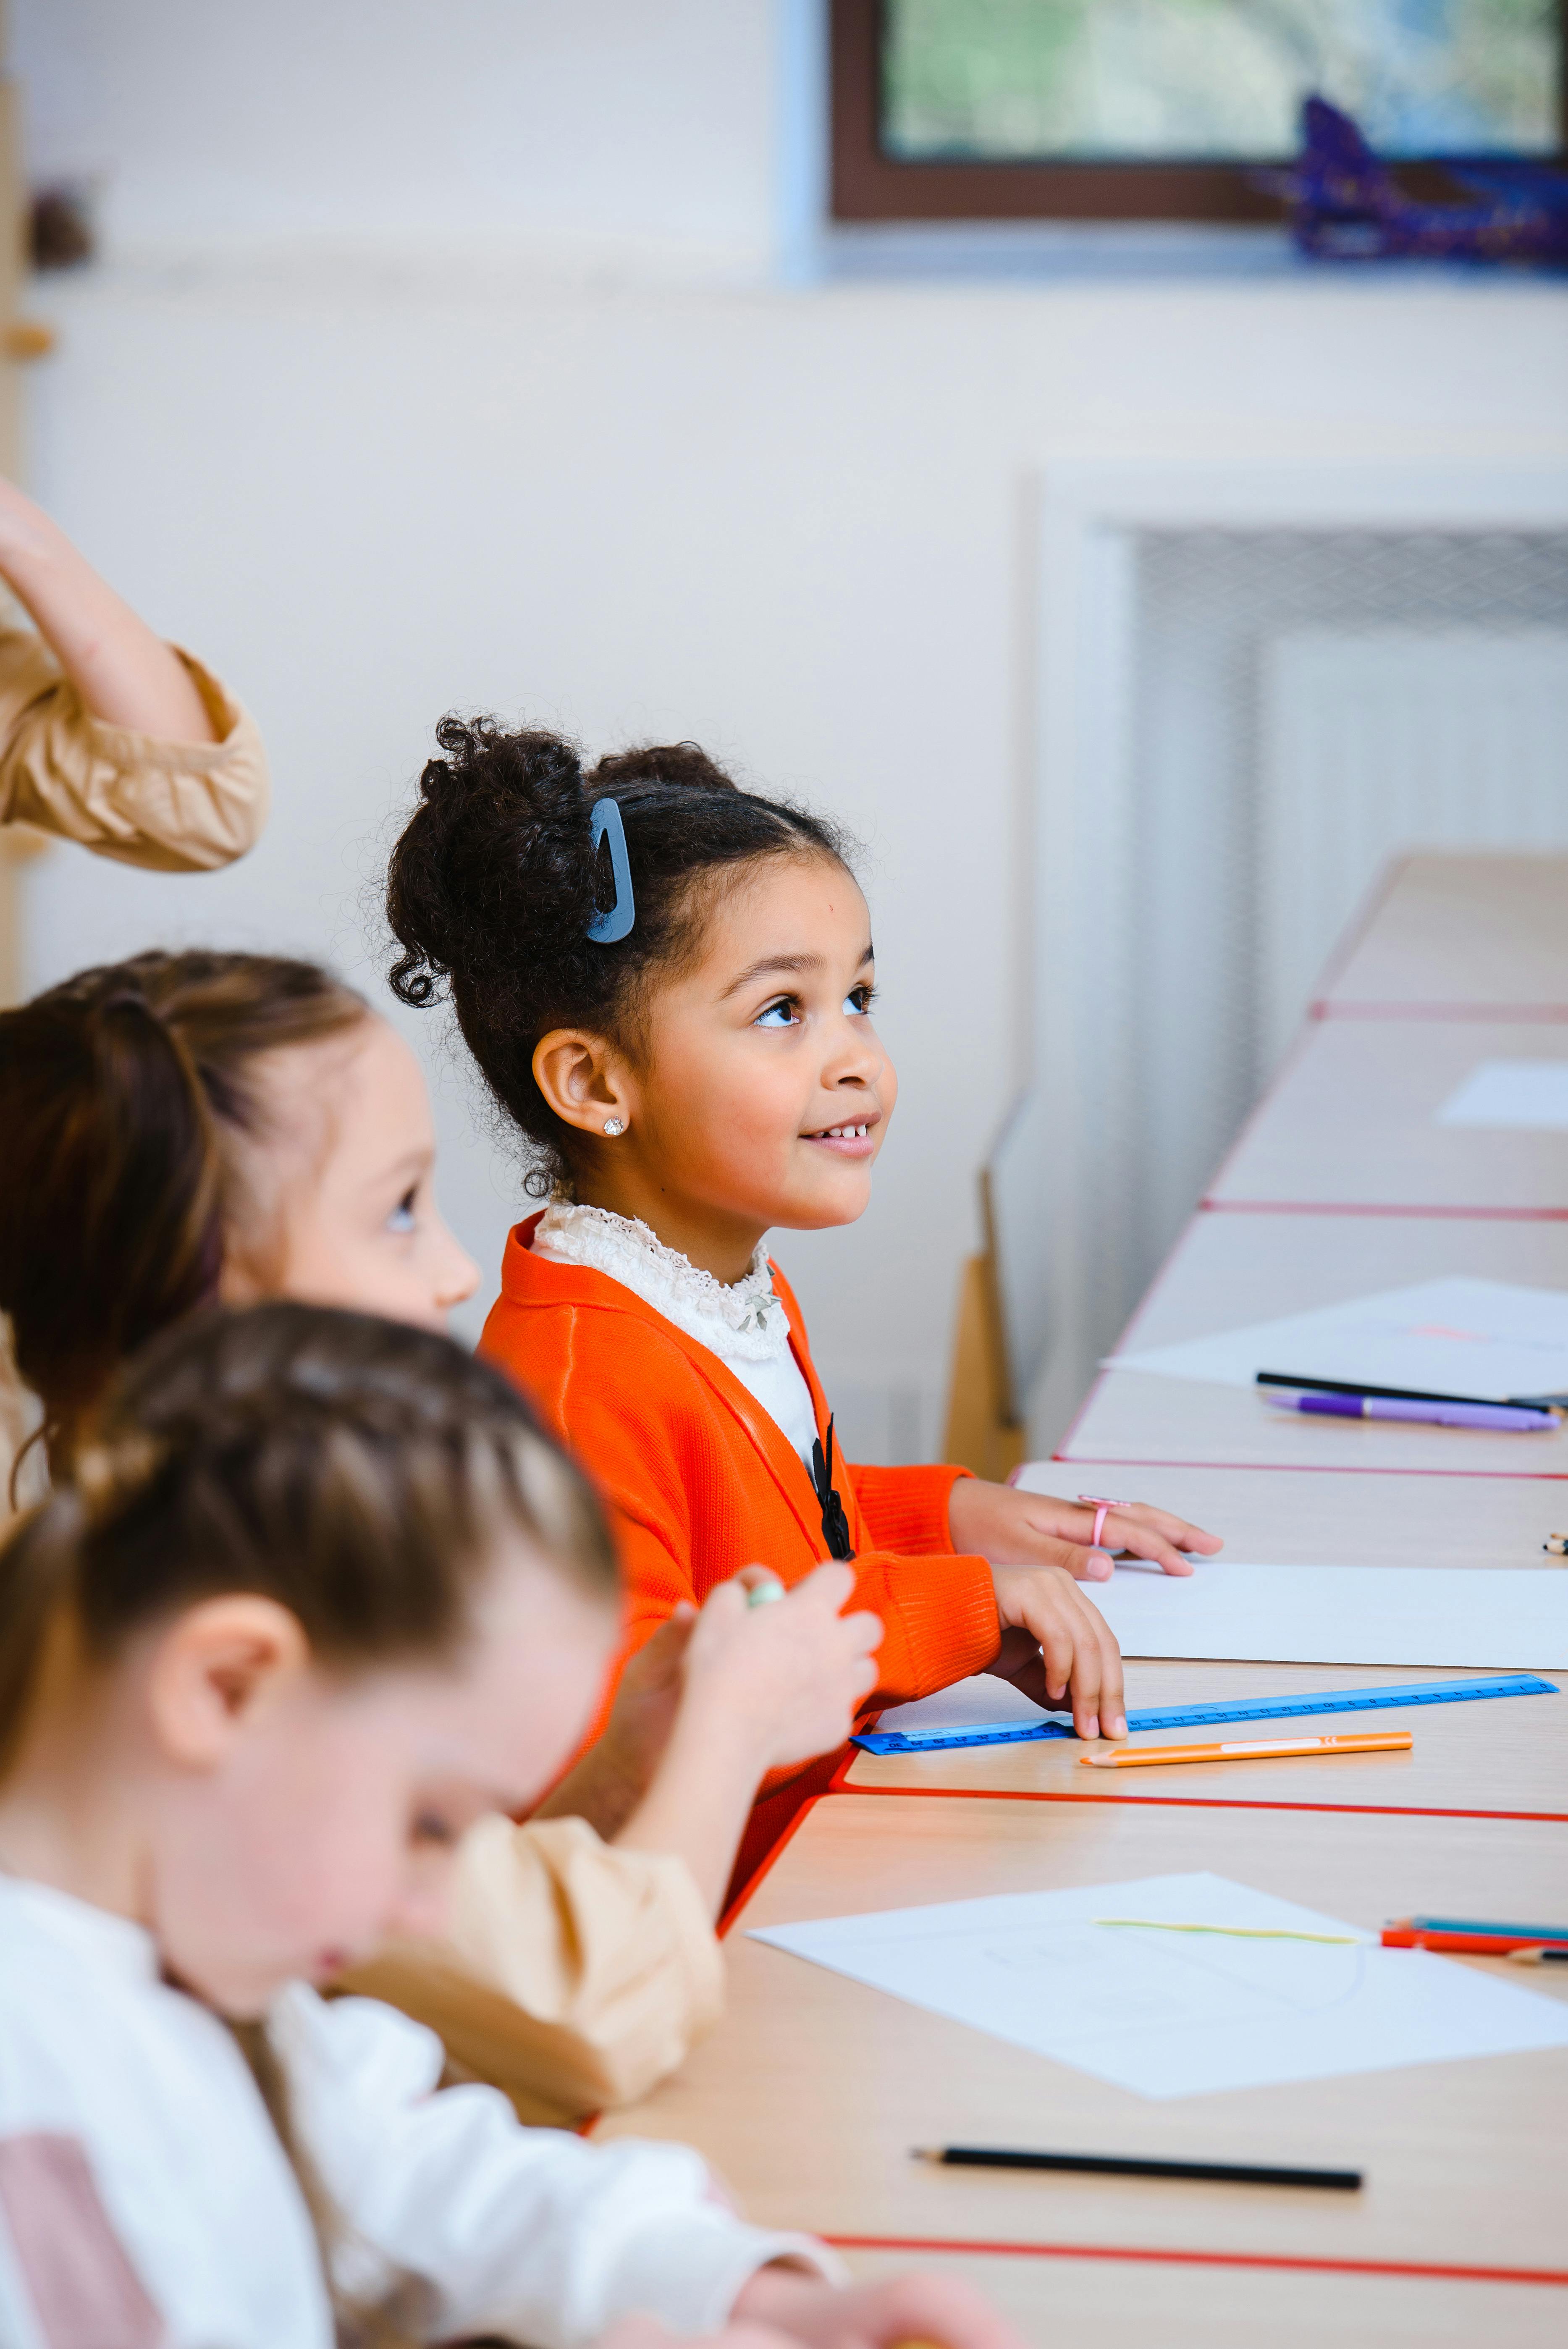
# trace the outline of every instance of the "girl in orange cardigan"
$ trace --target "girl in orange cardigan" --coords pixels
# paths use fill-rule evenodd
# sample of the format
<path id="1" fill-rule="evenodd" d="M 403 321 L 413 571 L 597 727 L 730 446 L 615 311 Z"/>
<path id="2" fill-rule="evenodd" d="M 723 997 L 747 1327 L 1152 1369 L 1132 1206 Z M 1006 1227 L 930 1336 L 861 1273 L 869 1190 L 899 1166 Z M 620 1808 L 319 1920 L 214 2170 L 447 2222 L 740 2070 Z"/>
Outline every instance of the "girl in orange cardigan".
<path id="1" fill-rule="evenodd" d="M 952 1466 L 859 1467 L 835 1457 L 832 1420 L 795 1301 L 762 1245 L 768 1227 L 824 1228 L 861 1215 L 897 1096 L 894 1072 L 870 1020 L 874 970 L 867 910 L 837 834 L 819 819 L 741 791 L 692 744 L 626 752 L 584 773 L 574 748 L 554 735 L 446 719 L 390 867 L 389 916 L 404 950 L 391 980 L 403 1001 L 422 1005 L 448 980 L 462 1030 L 495 1098 L 533 1149 L 532 1188 L 550 1204 L 513 1232 L 482 1350 L 510 1370 L 598 1484 L 612 1510 L 627 1577 L 634 1647 L 672 1610 L 758 1558 L 791 1585 L 828 1555 L 854 1560 L 857 1601 L 886 1624 L 873 1705 L 916 1698 L 980 1671 L 1009 1678 L 1043 1705 L 1069 1703 L 1079 1736 L 1125 1735 L 1120 1660 L 1108 1628 L 1078 1586 L 1108 1573 L 1115 1547 L 1189 1572 L 1180 1550 L 1220 1547 L 1201 1530 L 1152 1508 L 1117 1506 L 1096 1529 L 1094 1510 L 982 1482 Z"/>

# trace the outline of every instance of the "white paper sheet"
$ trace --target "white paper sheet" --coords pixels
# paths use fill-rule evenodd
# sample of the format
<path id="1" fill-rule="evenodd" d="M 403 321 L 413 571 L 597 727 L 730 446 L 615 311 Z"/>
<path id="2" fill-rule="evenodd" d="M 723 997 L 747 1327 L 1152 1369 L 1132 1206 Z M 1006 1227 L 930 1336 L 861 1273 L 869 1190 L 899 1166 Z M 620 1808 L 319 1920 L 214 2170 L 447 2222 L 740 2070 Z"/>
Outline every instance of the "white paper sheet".
<path id="1" fill-rule="evenodd" d="M 1568 1392 L 1568 1292 L 1449 1277 L 1195 1340 L 1115 1355 L 1106 1366 L 1251 1388 L 1259 1371 L 1490 1400 Z M 1532 1437 L 1520 1437 L 1522 1460 Z"/>
<path id="2" fill-rule="evenodd" d="M 1336 1933 L 1358 1930 L 1331 1918 L 1204 1871 L 754 1929 L 751 1937 L 1154 2100 L 1568 2044 L 1568 2005 L 1423 1951 L 1386 1950 L 1366 1935 L 1349 1946 L 1102 1927 L 1095 1919 L 1119 1916 Z"/>
<path id="3" fill-rule="evenodd" d="M 1198 1561 L 1192 1578 L 1171 1578 L 1138 1562 L 1122 1562 L 1109 1582 L 1083 1587 L 1115 1634 L 1125 1657 L 1568 1672 L 1568 1569 L 1481 1569 L 1249 1564 L 1220 1559 Z M 1038 1708 L 1009 1683 L 981 1674 L 923 1700 L 884 1711 L 877 1724 L 881 1730 L 948 1729 L 1041 1718 Z"/>
<path id="4" fill-rule="evenodd" d="M 1438 1110 L 1436 1122 L 1442 1125 L 1542 1131 L 1568 1131 L 1568 1061 L 1492 1060 L 1480 1062 Z"/>
<path id="5" fill-rule="evenodd" d="M 878 1730 L 962 1729 L 1007 1722 L 1037 1722 L 1043 1717 L 1039 1706 L 1012 1684 L 989 1674 L 980 1674 L 955 1683 L 931 1696 L 885 1710 L 877 1719 Z M 1101 1586 L 1087 1587 L 1092 1596 Z"/>
<path id="6" fill-rule="evenodd" d="M 1190 1578 L 1171 1578 L 1135 1561 L 1119 1565 L 1108 1584 L 1085 1587 L 1128 1656 L 1545 1671 L 1568 1669 L 1568 1571 L 1524 1568 L 1455 1569 L 1369 1566 L 1260 1565 L 1217 1559 L 1199 1561 Z"/>

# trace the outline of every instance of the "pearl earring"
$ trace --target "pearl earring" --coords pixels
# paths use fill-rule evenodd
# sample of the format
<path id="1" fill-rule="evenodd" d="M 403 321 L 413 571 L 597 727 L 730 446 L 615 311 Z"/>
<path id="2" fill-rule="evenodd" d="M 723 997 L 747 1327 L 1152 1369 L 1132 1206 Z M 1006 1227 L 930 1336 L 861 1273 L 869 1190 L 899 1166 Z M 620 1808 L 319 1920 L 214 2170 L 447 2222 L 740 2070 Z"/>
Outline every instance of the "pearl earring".
<path id="1" fill-rule="evenodd" d="M 622 1121 L 618 1117 L 611 1117 L 605 1122 L 603 1129 L 606 1135 L 613 1138 L 621 1134 L 626 1129 Z"/>

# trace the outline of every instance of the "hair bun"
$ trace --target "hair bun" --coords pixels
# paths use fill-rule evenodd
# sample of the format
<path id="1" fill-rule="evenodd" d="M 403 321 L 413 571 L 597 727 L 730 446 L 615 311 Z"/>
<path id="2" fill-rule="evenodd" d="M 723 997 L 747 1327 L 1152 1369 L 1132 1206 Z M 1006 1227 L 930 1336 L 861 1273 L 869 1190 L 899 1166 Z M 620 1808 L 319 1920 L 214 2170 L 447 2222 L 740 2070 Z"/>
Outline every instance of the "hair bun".
<path id="1" fill-rule="evenodd" d="M 591 793 L 646 782 L 734 793 L 740 787 L 695 741 L 684 740 L 672 744 L 639 746 L 600 759 L 587 780 Z"/>
<path id="2" fill-rule="evenodd" d="M 493 718 L 446 715 L 435 728 L 443 756 L 428 761 L 421 778 L 421 804 L 399 840 L 389 863 L 387 904 L 389 924 L 403 951 L 390 972 L 390 984 L 401 999 L 418 1007 L 433 999 L 441 981 L 484 961 L 493 967 L 513 959 L 524 935 L 535 943 L 562 939 L 585 930 L 596 909 L 588 796 L 577 746 L 545 729 L 507 732 Z"/>

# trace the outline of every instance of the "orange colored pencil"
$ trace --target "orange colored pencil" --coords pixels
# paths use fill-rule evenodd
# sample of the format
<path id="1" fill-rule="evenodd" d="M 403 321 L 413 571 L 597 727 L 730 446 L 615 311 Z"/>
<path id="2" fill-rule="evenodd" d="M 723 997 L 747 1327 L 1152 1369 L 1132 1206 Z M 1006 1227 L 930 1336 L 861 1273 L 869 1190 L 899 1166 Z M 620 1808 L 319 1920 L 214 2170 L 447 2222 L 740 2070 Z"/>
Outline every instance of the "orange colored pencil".
<path id="1" fill-rule="evenodd" d="M 1407 1731 L 1341 1735 L 1324 1735 L 1286 1740 L 1224 1743 L 1182 1746 L 1115 1746 L 1080 1755 L 1080 1766 L 1116 1768 L 1194 1763 L 1403 1750 L 1413 1747 L 1413 1735 Z"/>

